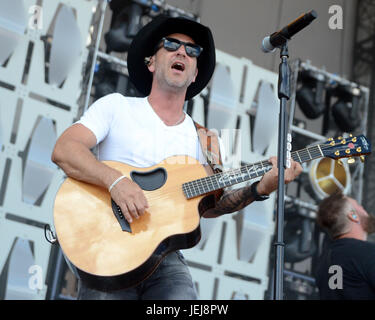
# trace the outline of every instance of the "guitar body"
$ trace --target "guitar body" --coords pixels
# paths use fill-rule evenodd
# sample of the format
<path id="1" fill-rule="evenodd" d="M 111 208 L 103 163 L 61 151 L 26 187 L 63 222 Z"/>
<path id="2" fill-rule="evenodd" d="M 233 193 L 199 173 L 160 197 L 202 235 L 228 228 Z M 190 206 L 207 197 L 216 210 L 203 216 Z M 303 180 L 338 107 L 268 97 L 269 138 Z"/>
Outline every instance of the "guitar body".
<path id="1" fill-rule="evenodd" d="M 57 194 L 54 205 L 54 222 L 58 241 L 65 256 L 78 277 L 94 288 L 105 290 L 131 287 L 137 284 L 152 274 L 163 258 L 171 251 L 193 247 L 201 238 L 199 204 L 206 195 L 187 200 L 182 189 L 182 183 L 208 176 L 207 169 L 196 160 L 187 156 L 174 156 L 166 159 L 157 165 L 147 168 L 139 168 L 113 161 L 102 161 L 107 165 L 121 171 L 124 175 L 138 183 L 144 191 L 149 207 L 145 214 L 130 224 L 131 232 L 123 231 L 112 209 L 110 193 L 106 189 L 70 178 L 65 179 Z"/>

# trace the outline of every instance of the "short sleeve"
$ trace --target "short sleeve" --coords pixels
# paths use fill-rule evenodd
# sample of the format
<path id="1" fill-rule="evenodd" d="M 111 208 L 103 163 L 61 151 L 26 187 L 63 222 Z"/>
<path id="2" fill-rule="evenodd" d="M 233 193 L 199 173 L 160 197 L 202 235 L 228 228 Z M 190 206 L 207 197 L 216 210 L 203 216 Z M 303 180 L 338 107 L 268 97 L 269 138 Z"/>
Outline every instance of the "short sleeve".
<path id="1" fill-rule="evenodd" d="M 105 96 L 99 99 L 92 104 L 86 111 L 82 116 L 79 121 L 75 122 L 75 125 L 79 123 L 83 125 L 92 131 L 96 137 L 97 144 L 101 142 L 107 135 L 111 127 L 112 122 L 114 117 L 114 106 L 118 103 L 119 93 L 114 93 Z"/>

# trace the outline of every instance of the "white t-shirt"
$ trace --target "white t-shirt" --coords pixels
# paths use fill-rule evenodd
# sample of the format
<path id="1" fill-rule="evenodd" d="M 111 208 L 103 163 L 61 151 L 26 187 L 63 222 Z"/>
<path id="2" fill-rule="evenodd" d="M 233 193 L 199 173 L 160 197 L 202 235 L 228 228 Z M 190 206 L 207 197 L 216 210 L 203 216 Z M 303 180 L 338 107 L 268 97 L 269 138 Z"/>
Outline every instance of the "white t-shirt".
<path id="1" fill-rule="evenodd" d="M 148 167 L 159 163 L 168 157 L 176 155 L 188 155 L 198 160 L 203 164 L 207 163 L 202 151 L 194 123 L 190 116 L 186 114 L 186 116 L 183 122 L 174 126 L 167 126 L 159 117 L 148 102 L 148 98 L 125 97 L 118 93 L 114 93 L 105 96 L 99 99 L 92 104 L 77 123 L 80 123 L 92 131 L 96 137 L 98 146 L 97 155 L 99 161 L 108 160 L 119 161 L 137 167 Z"/>

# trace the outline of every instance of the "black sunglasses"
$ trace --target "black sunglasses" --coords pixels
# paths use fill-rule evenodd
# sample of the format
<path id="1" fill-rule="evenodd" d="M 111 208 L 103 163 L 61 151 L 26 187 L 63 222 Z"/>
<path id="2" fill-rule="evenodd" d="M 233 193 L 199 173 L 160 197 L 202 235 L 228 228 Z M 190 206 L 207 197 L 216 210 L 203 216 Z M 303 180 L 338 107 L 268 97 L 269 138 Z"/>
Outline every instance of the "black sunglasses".
<path id="1" fill-rule="evenodd" d="M 174 51 L 178 50 L 181 46 L 182 45 L 184 45 L 187 55 L 191 57 L 199 57 L 199 56 L 203 50 L 204 49 L 200 46 L 196 44 L 181 41 L 177 39 L 173 38 L 169 38 L 163 37 L 158 44 L 155 51 L 156 52 L 163 46 L 166 50 L 170 51 Z M 160 45 L 161 41 L 164 44 Z"/>

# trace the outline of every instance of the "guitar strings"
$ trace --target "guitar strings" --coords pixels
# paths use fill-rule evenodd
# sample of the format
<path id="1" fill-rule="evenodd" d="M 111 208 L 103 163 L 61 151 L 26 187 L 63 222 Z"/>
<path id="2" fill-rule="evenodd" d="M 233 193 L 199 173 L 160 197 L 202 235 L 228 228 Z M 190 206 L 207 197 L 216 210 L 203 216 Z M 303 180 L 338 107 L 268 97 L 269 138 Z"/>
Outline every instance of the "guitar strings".
<path id="1" fill-rule="evenodd" d="M 190 188 L 194 188 L 194 192 L 195 191 L 202 192 L 198 188 L 203 188 L 204 193 L 212 191 L 221 187 L 217 179 L 217 178 L 222 176 L 224 174 L 235 175 L 241 173 L 245 173 L 248 175 L 248 179 L 241 181 L 243 182 L 260 176 L 258 173 L 259 171 L 268 171 L 271 169 L 267 168 L 273 164 L 267 160 L 264 160 L 259 162 L 252 164 L 242 166 L 238 168 L 228 170 L 224 172 L 205 177 L 185 183 L 182 185 Z M 291 157 L 294 160 L 302 163 L 308 161 L 313 160 L 320 157 L 324 157 L 323 150 L 326 150 L 335 147 L 342 151 L 347 147 L 346 144 L 342 144 L 332 145 L 329 142 L 324 144 L 319 144 L 296 151 L 291 152 Z M 253 173 L 257 176 L 253 177 L 252 176 L 248 169 L 250 169 L 260 165 L 263 167 L 257 170 Z M 214 186 L 214 182 L 218 184 L 218 187 Z M 240 183 L 237 181 L 231 184 L 235 184 Z M 212 186 L 211 187 L 207 183 L 210 182 Z M 210 187 L 208 190 L 205 191 L 208 187 Z M 263 172 L 262 176 L 266 173 Z M 198 190 L 195 190 L 196 188 L 197 186 Z M 216 180 L 215 182 L 214 177 Z"/>
<path id="2" fill-rule="evenodd" d="M 216 179 L 224 174 L 234 175 L 240 173 L 244 173 L 248 174 L 248 179 L 241 181 L 243 182 L 260 176 L 259 171 L 263 171 L 262 175 L 266 174 L 264 171 L 269 171 L 271 168 L 268 167 L 272 165 L 268 160 L 264 160 L 256 163 L 243 166 L 242 167 L 228 170 L 222 173 L 218 173 L 207 177 L 204 177 L 184 184 L 182 185 L 190 188 L 188 189 L 195 188 L 192 190 L 196 193 L 197 192 L 200 194 L 206 193 L 212 191 L 221 187 L 226 187 L 224 182 L 224 186 L 220 186 L 220 184 Z M 310 154 L 313 152 L 308 153 L 307 148 L 304 149 L 297 152 L 300 153 L 300 158 L 309 157 L 305 160 L 312 160 Z M 248 171 L 249 167 L 253 167 L 261 165 L 263 169 L 259 169 L 254 172 L 255 176 L 253 177 Z M 226 186 L 239 183 L 240 182 L 236 181 Z M 291 156 L 296 155 L 297 151 L 293 151 Z M 209 181 L 211 184 L 211 188 L 208 184 Z M 318 146 L 313 146 L 309 148 L 313 148 Z M 216 186 L 213 184 L 215 183 L 219 184 Z M 320 157 L 320 151 L 319 154 Z"/>

